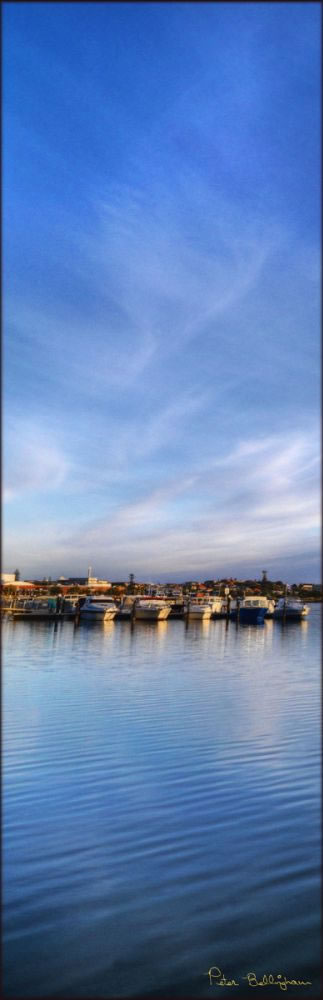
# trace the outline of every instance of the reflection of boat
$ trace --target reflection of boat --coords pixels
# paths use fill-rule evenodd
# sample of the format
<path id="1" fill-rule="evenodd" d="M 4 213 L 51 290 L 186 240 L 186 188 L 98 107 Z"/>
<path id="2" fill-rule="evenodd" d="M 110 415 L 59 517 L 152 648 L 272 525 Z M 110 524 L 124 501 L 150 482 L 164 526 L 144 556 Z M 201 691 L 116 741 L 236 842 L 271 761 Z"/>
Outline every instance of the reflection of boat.
<path id="1" fill-rule="evenodd" d="M 239 620 L 241 624 L 263 624 L 267 610 L 267 599 L 260 596 L 256 597 L 251 595 L 241 600 L 239 605 L 238 600 L 231 605 L 230 618 L 233 622 Z"/>
<path id="2" fill-rule="evenodd" d="M 199 620 L 203 620 L 211 618 L 212 614 L 212 602 L 204 600 L 194 600 L 188 602 L 187 609 L 188 617 L 192 619 Z"/>
<path id="3" fill-rule="evenodd" d="M 149 599 L 137 599 L 135 606 L 135 618 L 139 620 L 156 621 L 165 620 L 169 616 L 171 608 L 169 603 L 164 602 L 161 600 Z"/>
<path id="4" fill-rule="evenodd" d="M 95 620 L 112 620 L 116 616 L 118 609 L 113 599 L 102 595 L 95 596 L 89 595 L 85 599 L 80 608 L 80 619 Z"/>
<path id="5" fill-rule="evenodd" d="M 302 601 L 294 599 L 290 599 L 280 598 L 275 607 L 273 615 L 274 620 L 299 621 L 304 620 L 308 614 L 309 609 Z"/>

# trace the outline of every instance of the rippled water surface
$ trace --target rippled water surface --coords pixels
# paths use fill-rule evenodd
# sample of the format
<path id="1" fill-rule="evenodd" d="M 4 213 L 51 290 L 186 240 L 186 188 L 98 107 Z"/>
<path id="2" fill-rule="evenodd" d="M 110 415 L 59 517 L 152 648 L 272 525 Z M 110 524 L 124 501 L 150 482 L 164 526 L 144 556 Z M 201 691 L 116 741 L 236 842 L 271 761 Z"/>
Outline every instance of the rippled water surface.
<path id="1" fill-rule="evenodd" d="M 222 622 L 191 623 L 187 628 L 183 622 L 86 624 L 5 622 L 3 628 L 3 822 L 4 992 L 6 997 L 200 997 L 253 995 L 243 976 L 252 971 L 311 981 L 312 986 L 288 988 L 287 996 L 318 996 L 320 872 L 320 606 L 315 605 L 306 623 L 244 628 Z M 240 989 L 211 987 L 206 971 L 217 965 L 227 977 L 240 981 Z M 276 985 L 269 995 L 282 995 Z"/>

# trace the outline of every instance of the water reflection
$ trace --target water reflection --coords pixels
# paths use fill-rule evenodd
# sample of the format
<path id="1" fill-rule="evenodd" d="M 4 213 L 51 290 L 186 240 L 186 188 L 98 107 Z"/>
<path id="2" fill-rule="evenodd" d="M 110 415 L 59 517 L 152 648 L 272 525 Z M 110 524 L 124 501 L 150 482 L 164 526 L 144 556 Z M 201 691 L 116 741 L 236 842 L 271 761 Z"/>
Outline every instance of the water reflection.
<path id="1" fill-rule="evenodd" d="M 205 635 L 210 632 L 211 628 L 213 628 L 215 624 L 214 620 L 208 619 L 203 619 L 197 620 L 186 618 L 185 621 L 185 631 L 198 640 L 201 635 Z"/>
<path id="2" fill-rule="evenodd" d="M 103 623 L 103 627 L 104 635 L 107 636 L 112 636 L 115 626 L 114 620 L 104 620 Z"/>
<path id="3" fill-rule="evenodd" d="M 130 623 L 130 637 L 133 645 L 143 645 L 145 649 L 152 649 L 156 643 L 158 647 L 164 644 L 167 635 L 168 625 L 168 619 L 154 622 L 141 620 Z"/>
<path id="4" fill-rule="evenodd" d="M 247 954 L 259 973 L 274 968 L 314 981 L 318 962 L 320 721 L 319 716 L 319 613 L 316 609 L 310 621 L 282 630 L 278 623 L 267 621 L 264 628 L 237 628 L 223 621 L 190 622 L 188 630 L 180 620 L 152 623 L 108 622 L 74 629 L 69 622 L 32 627 L 27 623 L 4 623 L 4 927 L 5 997 L 56 996 L 135 997 L 151 995 L 153 983 L 160 996 L 208 998 L 210 989 L 203 973 L 218 960 L 229 973 L 243 974 Z"/>

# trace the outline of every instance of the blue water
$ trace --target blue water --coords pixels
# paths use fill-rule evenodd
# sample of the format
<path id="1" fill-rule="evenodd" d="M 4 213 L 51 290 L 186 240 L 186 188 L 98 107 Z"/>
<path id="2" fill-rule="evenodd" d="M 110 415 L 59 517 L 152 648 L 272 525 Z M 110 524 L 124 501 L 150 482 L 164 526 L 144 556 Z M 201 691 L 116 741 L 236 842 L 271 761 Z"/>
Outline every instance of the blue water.
<path id="1" fill-rule="evenodd" d="M 320 606 L 313 605 L 307 622 L 284 625 L 270 621 L 257 628 L 217 622 L 99 623 L 87 625 L 5 622 L 3 626 L 3 917 L 4 996 L 9 997 L 203 997 L 235 994 L 235 988 L 211 986 L 206 972 L 212 965 L 239 982 L 238 998 L 253 995 L 243 976 L 254 970 L 258 980 L 267 973 L 311 982 L 312 986 L 288 987 L 287 996 L 318 996 L 320 872 Z M 274 986 L 264 997 L 281 996 L 280 986 Z"/>

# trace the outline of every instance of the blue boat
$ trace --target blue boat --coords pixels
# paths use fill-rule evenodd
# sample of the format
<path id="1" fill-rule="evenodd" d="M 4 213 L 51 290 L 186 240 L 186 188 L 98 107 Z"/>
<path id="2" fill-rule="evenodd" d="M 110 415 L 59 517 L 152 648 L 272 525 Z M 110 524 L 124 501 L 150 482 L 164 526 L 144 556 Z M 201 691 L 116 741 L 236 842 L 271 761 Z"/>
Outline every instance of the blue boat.
<path id="1" fill-rule="evenodd" d="M 230 618 L 233 622 L 239 620 L 241 624 L 263 624 L 268 610 L 267 602 L 262 597 L 250 596 L 240 601 L 240 606 L 236 603 L 235 607 L 232 607 L 230 613 Z"/>
<path id="2" fill-rule="evenodd" d="M 281 598 L 277 603 L 273 614 L 274 620 L 287 621 L 302 621 L 308 616 L 308 608 L 301 600 L 295 599 L 291 599 Z"/>

